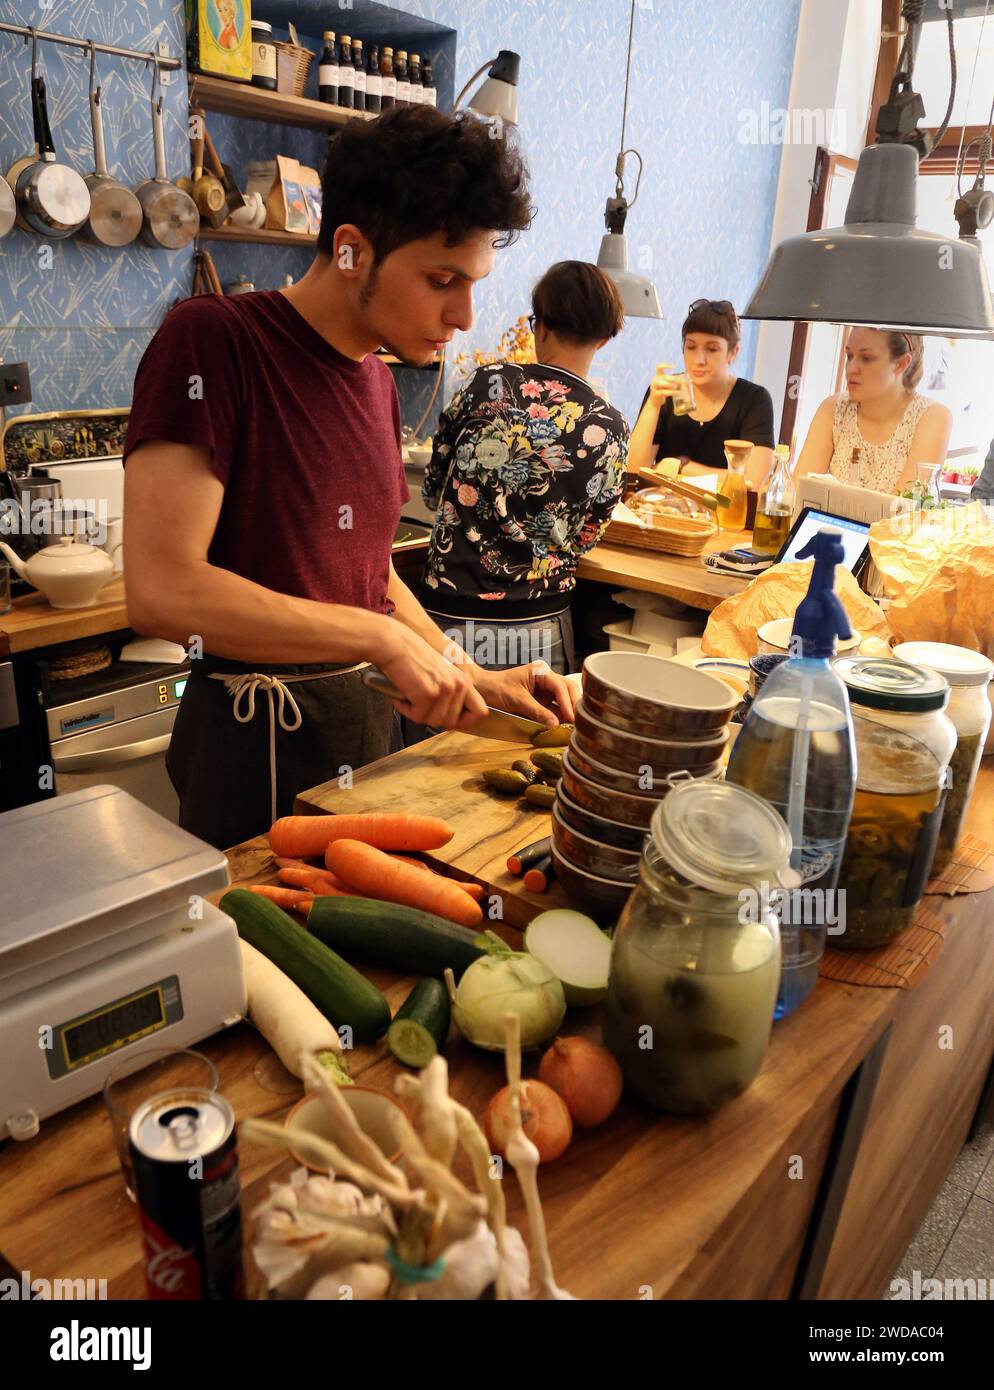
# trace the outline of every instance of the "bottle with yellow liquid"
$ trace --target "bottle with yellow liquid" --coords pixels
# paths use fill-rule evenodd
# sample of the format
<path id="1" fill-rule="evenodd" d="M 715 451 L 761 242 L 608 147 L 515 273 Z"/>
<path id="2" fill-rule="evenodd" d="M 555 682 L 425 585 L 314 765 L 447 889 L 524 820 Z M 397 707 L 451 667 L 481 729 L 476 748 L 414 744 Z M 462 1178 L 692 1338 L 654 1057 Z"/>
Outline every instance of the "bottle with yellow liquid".
<path id="1" fill-rule="evenodd" d="M 719 527 L 726 530 L 739 531 L 745 527 L 747 511 L 747 486 L 744 469 L 754 447 L 750 441 L 726 440 L 723 445 L 727 463 L 727 468 L 718 485 L 718 494 L 729 498 L 729 506 L 718 506 L 716 515 Z"/>
<path id="2" fill-rule="evenodd" d="M 752 548 L 760 553 L 774 555 L 778 553 L 789 534 L 795 501 L 795 490 L 790 465 L 790 450 L 788 445 L 777 445 L 774 451 L 774 459 L 769 473 L 762 486 L 758 499 L 753 537 Z"/>

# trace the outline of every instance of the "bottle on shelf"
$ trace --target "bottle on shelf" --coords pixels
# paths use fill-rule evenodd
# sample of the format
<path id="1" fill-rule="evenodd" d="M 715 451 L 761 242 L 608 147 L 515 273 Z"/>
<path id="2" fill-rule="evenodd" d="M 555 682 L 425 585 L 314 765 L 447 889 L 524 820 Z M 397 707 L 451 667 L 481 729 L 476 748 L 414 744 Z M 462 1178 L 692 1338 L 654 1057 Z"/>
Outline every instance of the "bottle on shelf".
<path id="1" fill-rule="evenodd" d="M 352 54 L 351 37 L 347 35 L 341 35 L 339 41 L 339 95 L 338 106 L 348 109 L 353 109 L 354 105 L 355 77 Z"/>
<path id="2" fill-rule="evenodd" d="M 423 63 L 422 81 L 423 85 L 423 105 L 437 106 L 437 93 L 433 76 L 430 57 L 425 56 Z"/>
<path id="3" fill-rule="evenodd" d="M 366 93 L 367 81 L 362 39 L 354 38 L 352 42 L 352 48 L 354 75 L 354 110 L 361 111 L 366 111 Z"/>
<path id="4" fill-rule="evenodd" d="M 371 44 L 367 56 L 366 85 L 366 111 L 372 113 L 379 114 L 381 110 L 382 82 L 380 71 L 380 60 L 379 47 L 375 44 Z"/>
<path id="5" fill-rule="evenodd" d="M 814 987 L 829 925 L 845 928 L 845 897 L 836 893 L 856 787 L 856 753 L 853 723 L 846 686 L 831 665 L 836 637 L 848 638 L 852 633 L 844 607 L 834 591 L 835 568 L 845 558 L 839 533 L 823 528 L 797 555 L 815 560 L 807 594 L 795 612 L 789 657 L 764 680 L 730 754 L 726 779 L 762 797 L 779 812 L 791 833 L 790 865 L 800 880 L 781 897 L 782 974 L 774 1018 L 781 1018 L 802 1003 Z"/>
<path id="6" fill-rule="evenodd" d="M 409 58 L 410 101 L 413 106 L 423 104 L 423 82 L 420 61 L 420 55 L 412 53 Z"/>
<path id="7" fill-rule="evenodd" d="M 380 69 L 381 73 L 381 110 L 385 111 L 392 107 L 396 104 L 396 76 L 393 63 L 393 48 L 385 45 L 382 49 Z"/>
<path id="8" fill-rule="evenodd" d="M 395 57 L 395 69 L 397 82 L 396 101 L 397 106 L 410 106 L 411 100 L 409 73 L 407 63 L 407 51 L 397 49 Z"/>
<path id="9" fill-rule="evenodd" d="M 319 99 L 323 102 L 334 105 L 339 105 L 339 64 L 334 31 L 325 31 L 323 35 L 324 44 L 319 65 Z"/>
<path id="10" fill-rule="evenodd" d="M 752 548 L 765 554 L 775 555 L 779 552 L 789 533 L 795 502 L 795 490 L 790 465 L 790 450 L 788 445 L 777 445 L 774 451 L 774 459 L 769 473 L 763 483 L 759 493 L 753 535 Z"/>

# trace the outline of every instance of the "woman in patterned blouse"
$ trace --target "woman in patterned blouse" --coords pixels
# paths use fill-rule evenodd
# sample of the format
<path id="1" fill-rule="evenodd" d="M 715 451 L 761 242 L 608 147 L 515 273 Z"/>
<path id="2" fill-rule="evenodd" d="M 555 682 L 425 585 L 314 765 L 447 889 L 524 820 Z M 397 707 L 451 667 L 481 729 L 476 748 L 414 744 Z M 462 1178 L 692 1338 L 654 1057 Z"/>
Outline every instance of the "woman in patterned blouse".
<path id="1" fill-rule="evenodd" d="M 915 392 L 922 375 L 923 342 L 921 336 L 868 328 L 851 329 L 846 344 L 846 392 L 823 400 L 812 421 L 795 473 L 798 478 L 810 472 L 829 473 L 843 482 L 894 495 L 914 482 L 917 462 L 944 464 L 953 420 L 948 408 Z"/>
<path id="2" fill-rule="evenodd" d="M 613 281 L 592 264 L 568 260 L 552 266 L 534 287 L 532 324 L 538 360 L 535 364 L 502 363 L 478 368 L 441 415 L 423 487 L 424 501 L 437 510 L 419 598 L 436 623 L 480 665 L 499 670 L 530 660 L 545 660 L 560 674 L 573 668 L 573 643 L 569 607 L 577 562 L 598 540 L 624 490 L 628 433 L 624 417 L 592 389 L 587 377 L 594 353 L 619 332 L 625 319 Z"/>

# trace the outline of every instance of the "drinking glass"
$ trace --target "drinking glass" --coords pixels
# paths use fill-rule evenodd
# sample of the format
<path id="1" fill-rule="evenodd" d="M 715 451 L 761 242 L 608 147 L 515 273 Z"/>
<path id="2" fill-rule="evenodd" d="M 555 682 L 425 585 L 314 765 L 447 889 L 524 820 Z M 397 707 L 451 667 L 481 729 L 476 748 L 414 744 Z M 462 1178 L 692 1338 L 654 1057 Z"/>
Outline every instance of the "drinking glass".
<path id="1" fill-rule="evenodd" d="M 135 1201 L 134 1174 L 129 1151 L 129 1128 L 131 1119 L 138 1106 L 154 1095 L 177 1088 L 217 1091 L 219 1080 L 217 1070 L 205 1055 L 195 1050 L 154 1049 L 122 1060 L 109 1074 L 104 1084 L 103 1093 L 129 1199 Z"/>

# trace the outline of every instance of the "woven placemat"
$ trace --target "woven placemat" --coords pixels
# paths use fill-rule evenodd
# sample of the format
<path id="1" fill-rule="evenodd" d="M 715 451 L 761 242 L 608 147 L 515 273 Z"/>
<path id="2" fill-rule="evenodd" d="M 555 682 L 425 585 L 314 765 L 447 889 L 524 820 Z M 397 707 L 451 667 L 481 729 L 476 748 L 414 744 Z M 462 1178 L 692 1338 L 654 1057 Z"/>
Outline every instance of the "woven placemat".
<path id="1" fill-rule="evenodd" d="M 886 946 L 865 950 L 840 951 L 827 946 L 819 970 L 821 976 L 840 982 L 872 987 L 912 988 L 918 984 L 940 951 L 950 924 L 941 920 L 929 906 L 927 896 L 919 906 L 911 926 Z M 961 837 L 957 845 L 955 857 L 941 877 L 931 880 L 927 887 L 927 894 L 950 894 L 985 891 L 994 886 L 994 848 L 976 836 L 968 834 Z"/>
<path id="2" fill-rule="evenodd" d="M 958 841 L 953 859 L 942 874 L 929 882 L 927 892 L 954 895 L 961 892 L 982 892 L 994 887 L 994 847 L 975 835 L 965 834 Z"/>

